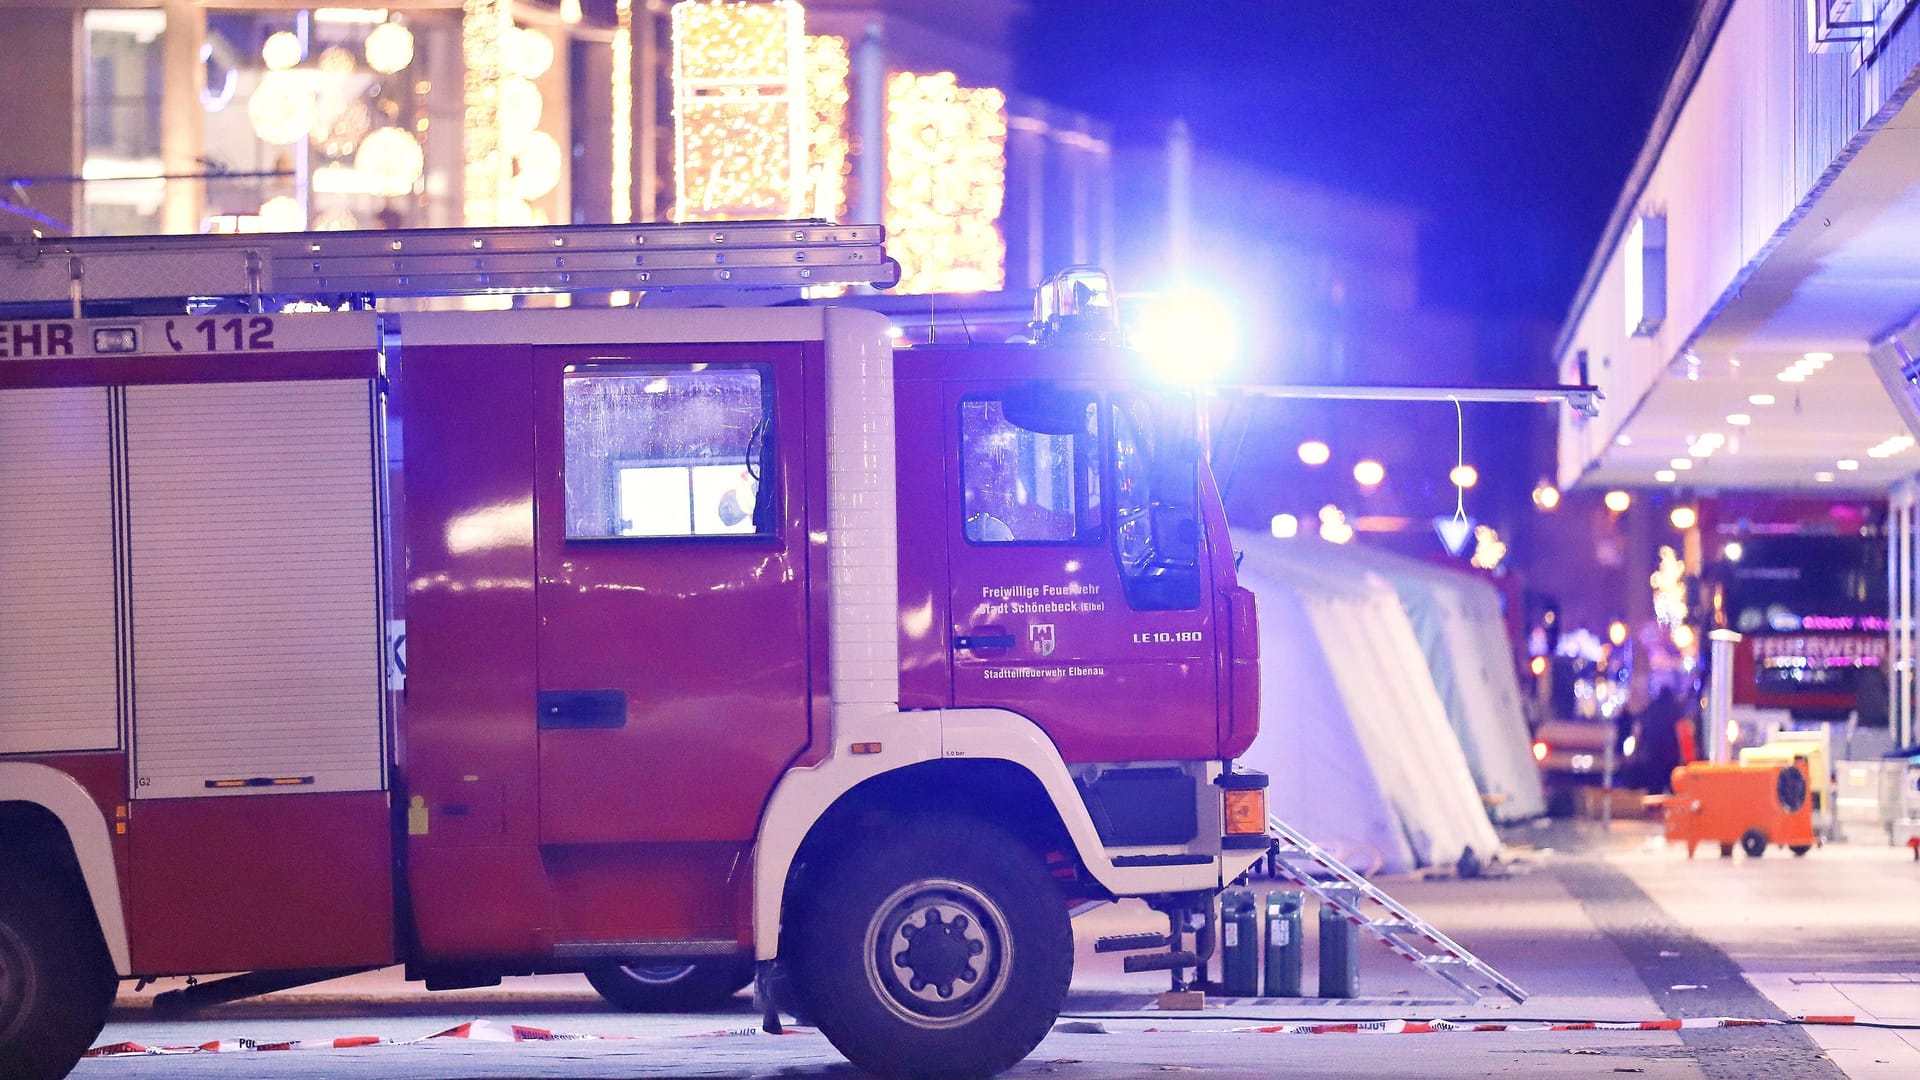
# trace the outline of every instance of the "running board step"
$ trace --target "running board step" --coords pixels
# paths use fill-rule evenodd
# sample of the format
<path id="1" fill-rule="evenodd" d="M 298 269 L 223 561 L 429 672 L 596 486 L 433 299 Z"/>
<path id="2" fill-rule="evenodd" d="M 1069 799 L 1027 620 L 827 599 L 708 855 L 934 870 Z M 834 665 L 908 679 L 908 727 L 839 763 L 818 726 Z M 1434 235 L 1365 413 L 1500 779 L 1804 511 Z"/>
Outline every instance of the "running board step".
<path id="1" fill-rule="evenodd" d="M 1164 948 L 1171 942 L 1167 935 L 1158 933 L 1138 933 L 1103 937 L 1096 940 L 1094 947 L 1095 953 L 1133 952 Z"/>
<path id="2" fill-rule="evenodd" d="M 1304 835 L 1271 815 L 1268 819 L 1269 832 L 1280 840 L 1271 863 L 1275 874 L 1288 879 L 1387 946 L 1392 951 L 1457 989 L 1472 1003 L 1500 993 L 1517 1003 L 1524 1003 L 1528 993 L 1323 850 Z"/>
<path id="3" fill-rule="evenodd" d="M 1152 953 L 1125 957 L 1123 961 L 1123 970 L 1129 973 L 1162 970 L 1171 970 L 1197 967 L 1200 961 L 1194 952 L 1180 952 Z"/>

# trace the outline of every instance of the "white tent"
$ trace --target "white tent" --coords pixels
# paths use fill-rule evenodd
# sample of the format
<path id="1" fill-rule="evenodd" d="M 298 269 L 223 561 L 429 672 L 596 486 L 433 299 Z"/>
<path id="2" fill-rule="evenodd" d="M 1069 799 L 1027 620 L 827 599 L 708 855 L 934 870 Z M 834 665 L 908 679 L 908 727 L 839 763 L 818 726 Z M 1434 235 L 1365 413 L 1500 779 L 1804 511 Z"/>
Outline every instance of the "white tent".
<path id="1" fill-rule="evenodd" d="M 1390 584 L 1377 575 L 1315 561 L 1307 545 L 1281 543 L 1259 534 L 1235 532 L 1235 546 L 1245 552 L 1240 578 L 1259 599 L 1262 703 L 1261 733 L 1241 761 L 1270 775 L 1270 810 L 1361 871 L 1397 873 L 1422 865 L 1453 863 L 1469 846 L 1484 859 L 1500 846 L 1406 614 Z"/>
<path id="2" fill-rule="evenodd" d="M 1353 545 L 1312 545 L 1313 557 L 1380 574 L 1395 590 L 1413 628 L 1439 694 L 1481 794 L 1493 797 L 1491 811 L 1496 821 L 1509 822 L 1538 817 L 1547 811 L 1537 764 L 1530 755 L 1531 741 L 1498 593 L 1491 584 L 1467 574 L 1389 552 Z"/>

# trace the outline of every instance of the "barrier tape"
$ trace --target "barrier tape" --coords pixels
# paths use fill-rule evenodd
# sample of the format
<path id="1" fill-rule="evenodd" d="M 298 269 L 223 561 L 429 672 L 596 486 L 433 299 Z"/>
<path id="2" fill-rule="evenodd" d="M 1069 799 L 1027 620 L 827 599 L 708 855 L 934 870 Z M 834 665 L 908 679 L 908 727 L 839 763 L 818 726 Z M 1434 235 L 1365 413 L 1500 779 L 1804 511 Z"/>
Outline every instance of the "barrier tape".
<path id="1" fill-rule="evenodd" d="M 1891 1022 L 1840 1015 L 1808 1015 L 1781 1019 L 1703 1017 L 1632 1021 L 1518 1021 L 1496 1022 L 1391 1019 L 1341 1022 L 1283 1022 L 1224 1028 L 1173 1028 L 1149 1026 L 1135 1030 L 1145 1033 L 1334 1035 L 1413 1034 L 1667 1031 L 1784 1026 L 1855 1026 L 1905 1030 L 1920 1030 L 1920 1023 Z M 633 1041 L 692 1038 L 760 1037 L 771 1034 L 757 1027 L 732 1028 L 670 1036 L 603 1035 L 560 1032 L 481 1019 L 411 1040 L 369 1036 L 321 1040 L 267 1041 L 239 1038 L 193 1045 L 148 1047 L 134 1042 L 120 1042 L 94 1047 L 83 1056 L 88 1059 L 210 1053 L 353 1049 L 377 1046 L 421 1045 L 434 1040 L 457 1039 L 494 1043 Z M 1084 1018 L 1063 1023 L 1055 1031 L 1068 1034 L 1111 1034 L 1105 1024 L 1133 1020 L 1151 1024 L 1150 1018 L 1104 1017 L 1093 1023 Z M 813 1029 L 787 1027 L 780 1035 L 816 1035 Z M 1229 1018 L 1196 1016 L 1193 1020 L 1218 1022 Z"/>
<path id="2" fill-rule="evenodd" d="M 353 1049 L 377 1046 L 421 1045 L 434 1040 L 457 1039 L 494 1043 L 637 1041 L 666 1038 L 711 1038 L 759 1036 L 769 1034 L 757 1028 L 738 1028 L 665 1036 L 602 1035 L 560 1032 L 516 1024 L 504 1024 L 484 1019 L 472 1021 L 415 1039 L 395 1039 L 378 1036 L 365 1036 L 320 1040 L 263 1041 L 243 1038 L 220 1040 L 194 1045 L 160 1046 L 151 1047 L 128 1041 L 93 1047 L 82 1056 L 87 1059 L 215 1053 Z M 781 1034 L 817 1034 L 813 1030 L 788 1027 Z"/>

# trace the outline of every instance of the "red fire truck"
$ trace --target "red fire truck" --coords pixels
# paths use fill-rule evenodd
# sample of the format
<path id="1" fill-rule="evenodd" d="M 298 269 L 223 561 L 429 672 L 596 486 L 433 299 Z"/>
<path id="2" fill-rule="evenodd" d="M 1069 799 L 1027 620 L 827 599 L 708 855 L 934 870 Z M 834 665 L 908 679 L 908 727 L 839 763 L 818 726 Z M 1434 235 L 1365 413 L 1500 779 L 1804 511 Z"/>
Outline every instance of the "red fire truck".
<path id="1" fill-rule="evenodd" d="M 398 963 L 430 989 L 488 985 L 511 973 L 586 971 L 610 1001 L 639 1009 L 715 1001 L 758 977 L 762 1000 L 808 1016 L 856 1064 L 892 1075 L 985 1076 L 1021 1060 L 1057 1016 L 1072 968 L 1071 905 L 1144 896 L 1171 920 L 1134 969 L 1194 967 L 1181 936 L 1267 848 L 1263 776 L 1232 767 L 1257 731 L 1257 663 L 1253 596 L 1238 584 L 1219 496 L 1197 450 L 1192 398 L 1146 383 L 1100 324 L 1098 282 L 1069 281 L 1043 295 L 1040 344 L 947 345 L 894 352 L 885 319 L 865 310 L 807 306 L 573 307 L 433 311 L 454 294 L 641 290 L 887 280 L 877 228 L 766 223 L 0 242 L 0 1076 L 61 1077 L 97 1034 L 121 979 L 225 973 L 170 1000 L 183 1008 Z"/>

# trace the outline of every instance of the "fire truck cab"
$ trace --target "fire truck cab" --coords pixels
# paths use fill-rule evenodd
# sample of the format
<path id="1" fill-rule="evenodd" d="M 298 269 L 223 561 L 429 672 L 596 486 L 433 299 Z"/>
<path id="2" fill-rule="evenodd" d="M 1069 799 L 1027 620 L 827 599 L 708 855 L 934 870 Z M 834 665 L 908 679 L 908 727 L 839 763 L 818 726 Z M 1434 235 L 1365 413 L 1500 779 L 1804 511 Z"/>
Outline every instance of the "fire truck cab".
<path id="1" fill-rule="evenodd" d="M 430 988 L 485 985 L 507 974 L 583 970 L 610 1001 L 629 1008 L 699 1006 L 759 978 L 764 999 L 816 1023 L 855 1064 L 892 1075 L 990 1075 L 1024 1058 L 1057 1016 L 1072 969 L 1071 905 L 1143 896 L 1183 928 L 1268 848 L 1262 776 L 1232 769 L 1258 726 L 1253 596 L 1237 584 L 1222 505 L 1200 454 L 1192 397 L 1142 380 L 1129 352 L 1066 306 L 1047 307 L 1053 343 L 895 349 L 879 314 L 839 307 L 562 308 L 281 311 L 275 297 L 496 292 L 525 252 L 530 281 L 584 273 L 588 242 L 690 249 L 690 268 L 592 280 L 696 285 L 715 276 L 710 227 L 634 226 L 346 235 L 198 238 L 1 245 L 0 324 L 0 1075 L 61 1077 L 98 1032 L 121 978 L 237 973 L 173 999 L 182 1006 L 270 991 L 354 970 L 400 964 Z M 813 282 L 855 231 L 812 224 L 762 245 L 779 283 Z M 454 248 L 485 253 L 474 288 L 424 280 Z M 210 304 L 189 283 L 195 258 L 245 282 Z M 150 276 L 98 301 L 81 293 L 130 266 Z M 855 261 L 871 281 L 885 257 L 864 247 Z M 349 286 L 352 264 L 392 288 Z M 736 232 L 719 262 L 749 265 Z M 1142 966 L 1193 965 L 1175 948 Z"/>

